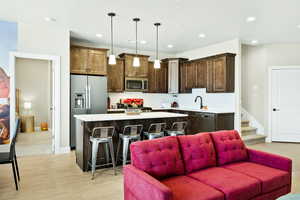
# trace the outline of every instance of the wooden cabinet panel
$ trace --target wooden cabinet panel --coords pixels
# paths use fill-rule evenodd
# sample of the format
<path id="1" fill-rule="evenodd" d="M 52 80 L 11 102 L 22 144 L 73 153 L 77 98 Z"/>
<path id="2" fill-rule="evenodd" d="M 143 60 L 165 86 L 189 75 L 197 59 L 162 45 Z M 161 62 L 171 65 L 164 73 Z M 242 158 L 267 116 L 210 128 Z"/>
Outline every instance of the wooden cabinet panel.
<path id="1" fill-rule="evenodd" d="M 107 49 L 99 49 L 86 47 L 76 46 L 71 46 L 70 51 L 70 73 L 81 74 L 102 75 L 106 75 L 107 73 Z"/>
<path id="2" fill-rule="evenodd" d="M 159 89 L 160 93 L 168 93 L 168 64 L 167 62 L 163 62 L 162 61 L 161 66 L 159 73 Z"/>
<path id="3" fill-rule="evenodd" d="M 110 92 L 123 92 L 124 90 L 124 60 L 122 59 L 117 59 L 117 61 L 116 65 L 108 65 L 107 71 L 107 75 L 108 85 L 107 85 L 109 93 Z"/>
<path id="4" fill-rule="evenodd" d="M 179 69 L 180 78 L 179 82 L 180 80 L 180 93 L 186 93 L 187 91 L 187 76 L 188 62 L 186 62 L 182 64 Z"/>
<path id="5" fill-rule="evenodd" d="M 147 78 L 148 76 L 148 60 L 149 56 L 139 55 L 138 56 L 140 60 L 140 67 L 133 67 L 133 60 L 135 56 L 134 54 L 120 54 L 119 56 L 125 60 L 125 77 L 143 78 Z"/>
<path id="6" fill-rule="evenodd" d="M 233 54 L 225 54 L 225 55 L 217 57 L 212 58 L 207 62 L 208 64 L 208 69 L 207 80 L 208 78 L 207 85 L 207 92 L 213 93 L 224 92 L 234 92 L 234 81 L 235 77 L 234 73 L 234 59 L 235 55 Z"/>
<path id="7" fill-rule="evenodd" d="M 88 57 L 88 50 L 86 49 L 75 47 L 71 47 L 70 50 L 70 62 L 71 70 L 70 68 L 71 73 L 85 74 L 86 72 L 87 63 Z"/>
<path id="8" fill-rule="evenodd" d="M 153 62 L 149 62 L 148 65 L 148 92 L 151 93 L 156 93 L 157 91 L 157 83 L 156 78 L 157 80 L 156 73 L 156 69 L 154 69 L 154 64 Z"/>
<path id="9" fill-rule="evenodd" d="M 207 62 L 205 61 L 197 61 L 199 62 L 195 62 L 196 68 L 195 72 L 196 77 L 195 84 L 195 88 L 206 88 L 207 84 Z"/>
<path id="10" fill-rule="evenodd" d="M 148 79 L 149 87 L 148 92 L 151 93 L 167 93 L 168 91 L 168 63 L 164 62 L 161 63 L 161 67 L 160 69 L 156 69 L 154 68 L 154 64 L 153 62 L 149 62 L 148 65 Z"/>
<path id="11" fill-rule="evenodd" d="M 195 67 L 194 63 L 188 62 L 184 62 L 180 67 L 180 92 L 183 93 L 190 93 L 192 92 L 192 88 L 195 88 L 195 82 L 196 76 L 195 71 Z"/>
<path id="12" fill-rule="evenodd" d="M 88 50 L 88 59 L 87 70 L 88 74 L 99 75 L 106 75 L 107 73 L 107 58 L 106 51 L 94 50 Z"/>

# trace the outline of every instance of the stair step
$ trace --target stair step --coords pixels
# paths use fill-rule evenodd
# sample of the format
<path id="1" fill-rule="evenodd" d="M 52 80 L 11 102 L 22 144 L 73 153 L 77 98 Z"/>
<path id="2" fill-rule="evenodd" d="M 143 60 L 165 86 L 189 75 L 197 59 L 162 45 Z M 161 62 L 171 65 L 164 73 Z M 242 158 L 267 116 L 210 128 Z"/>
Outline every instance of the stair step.
<path id="1" fill-rule="evenodd" d="M 242 136 L 253 135 L 255 135 L 257 130 L 257 128 L 253 127 L 242 127 L 241 130 Z"/>
<path id="2" fill-rule="evenodd" d="M 256 135 L 252 135 L 242 136 L 242 140 L 246 143 L 244 144 L 250 145 L 262 143 L 265 143 L 265 140 L 266 136 L 265 135 L 261 135 L 255 134 Z"/>
<path id="3" fill-rule="evenodd" d="M 250 122 L 247 120 L 242 120 L 241 124 L 243 128 L 244 127 L 249 127 Z"/>

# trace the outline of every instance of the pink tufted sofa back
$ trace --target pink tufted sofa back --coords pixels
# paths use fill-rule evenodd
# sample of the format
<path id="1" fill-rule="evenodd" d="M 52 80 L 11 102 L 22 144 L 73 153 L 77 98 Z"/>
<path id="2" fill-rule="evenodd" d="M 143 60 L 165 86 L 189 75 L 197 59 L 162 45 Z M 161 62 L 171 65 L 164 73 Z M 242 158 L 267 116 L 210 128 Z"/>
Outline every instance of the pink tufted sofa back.
<path id="1" fill-rule="evenodd" d="M 179 140 L 185 166 L 186 172 L 189 173 L 200 169 L 209 167 L 216 166 L 216 156 L 213 142 L 211 138 L 210 133 L 200 133 L 195 135 L 191 135 L 179 136 L 178 138 Z"/>
<path id="2" fill-rule="evenodd" d="M 169 137 L 165 137 L 157 139 L 135 142 L 130 145 L 132 163 L 135 167 L 144 171 L 156 178 L 160 179 L 171 176 L 184 174 L 184 167 L 178 141 L 176 136 L 171 136 Z"/>
<path id="3" fill-rule="evenodd" d="M 231 131 L 220 131 L 212 133 L 211 135 L 214 142 L 216 151 L 217 151 L 217 155 L 218 165 L 222 165 L 234 162 L 246 160 L 248 159 L 247 150 L 244 143 L 241 138 L 238 132 L 234 130 L 229 130 Z"/>
<path id="4" fill-rule="evenodd" d="M 142 141 L 132 143 L 130 147 L 132 164 L 137 168 L 144 171 L 154 177 L 160 179 L 172 176 L 179 175 L 218 165 L 223 165 L 228 163 L 240 161 L 248 159 L 247 150 L 237 131 L 231 130 L 233 131 L 222 131 L 207 133 L 201 133 L 194 135 L 162 137 L 158 139 Z"/>

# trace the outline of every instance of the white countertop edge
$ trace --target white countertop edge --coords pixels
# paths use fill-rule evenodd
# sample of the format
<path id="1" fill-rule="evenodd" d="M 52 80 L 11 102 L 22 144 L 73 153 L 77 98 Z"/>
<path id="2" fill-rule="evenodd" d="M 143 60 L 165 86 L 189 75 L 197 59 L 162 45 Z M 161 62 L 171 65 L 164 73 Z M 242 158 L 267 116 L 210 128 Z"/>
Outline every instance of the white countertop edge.
<path id="1" fill-rule="evenodd" d="M 208 113 L 223 114 L 230 113 L 234 113 L 234 111 L 228 110 L 224 110 L 220 108 L 219 110 L 219 108 L 205 109 L 207 110 L 203 109 L 197 109 L 193 108 L 179 107 L 178 108 L 166 107 L 162 108 L 158 107 L 152 107 L 152 110 L 171 110 L 188 111 L 199 112 Z M 109 109 L 106 111 L 112 112 L 125 111 L 125 109 Z"/>
<path id="2" fill-rule="evenodd" d="M 75 118 L 79 120 L 88 122 L 99 121 L 111 121 L 130 120 L 148 119 L 165 118 L 171 118 L 182 117 L 186 117 L 189 115 L 185 114 L 174 113 L 164 112 L 144 112 L 146 113 L 142 113 L 139 115 L 128 115 L 124 113 L 113 114 L 94 114 L 74 115 Z"/>

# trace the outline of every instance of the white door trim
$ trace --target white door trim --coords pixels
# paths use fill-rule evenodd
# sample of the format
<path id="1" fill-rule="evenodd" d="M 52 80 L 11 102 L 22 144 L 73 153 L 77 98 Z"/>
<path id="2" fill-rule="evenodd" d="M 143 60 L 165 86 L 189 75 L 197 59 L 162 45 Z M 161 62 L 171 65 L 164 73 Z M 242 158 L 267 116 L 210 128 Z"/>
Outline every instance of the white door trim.
<path id="1" fill-rule="evenodd" d="M 272 142 L 272 114 L 273 110 L 272 97 L 272 70 L 290 69 L 300 69 L 300 66 L 296 66 L 290 65 L 292 66 L 270 66 L 268 69 L 268 103 L 268 131 L 269 129 L 268 133 L 267 138 L 266 140 L 269 142 Z"/>
<path id="2" fill-rule="evenodd" d="M 9 59 L 10 81 L 10 131 L 11 129 L 12 131 L 15 126 L 15 103 L 16 105 L 15 98 L 15 89 L 16 91 L 15 84 L 15 70 L 16 58 L 38 59 L 52 61 L 52 67 L 54 71 L 53 83 L 54 92 L 52 97 L 53 107 L 53 115 L 52 119 L 54 119 L 52 122 L 52 129 L 53 127 L 52 133 L 54 137 L 54 154 L 61 153 L 60 144 L 60 126 L 61 128 L 60 115 L 61 110 L 60 103 L 60 56 L 45 55 L 28 53 L 20 52 L 10 52 Z"/>

